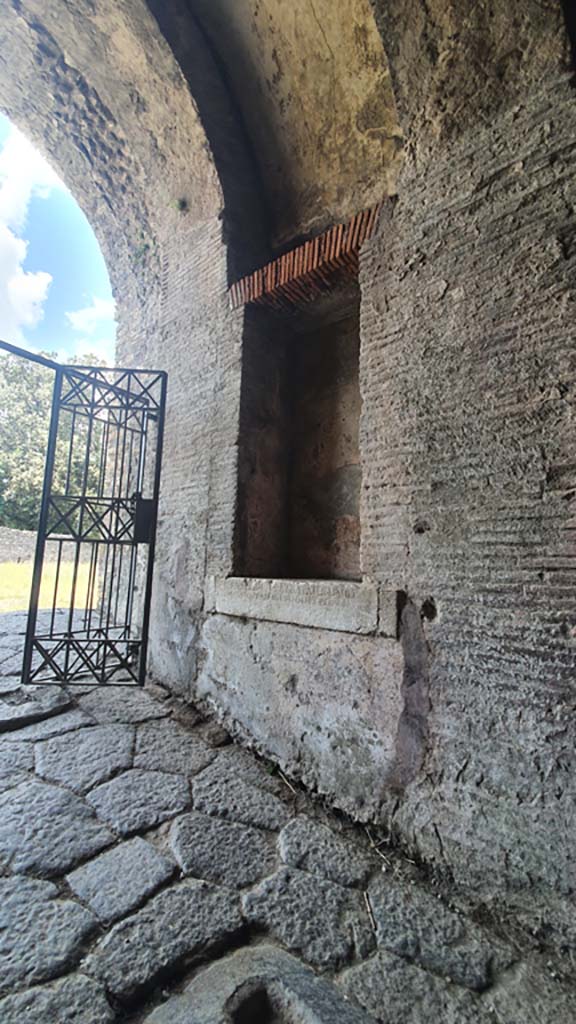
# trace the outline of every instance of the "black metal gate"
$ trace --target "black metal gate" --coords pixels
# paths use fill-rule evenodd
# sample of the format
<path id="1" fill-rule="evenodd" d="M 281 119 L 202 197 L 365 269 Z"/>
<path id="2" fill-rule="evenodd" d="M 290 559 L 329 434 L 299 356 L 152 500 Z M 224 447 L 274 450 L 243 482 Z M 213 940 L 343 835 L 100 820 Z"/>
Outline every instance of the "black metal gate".
<path id="1" fill-rule="evenodd" d="M 25 645 L 22 679 L 24 683 L 57 682 L 143 685 L 145 674 L 166 394 L 166 374 L 161 371 L 63 366 L 41 357 L 31 357 L 53 368 L 55 377 L 42 498 Z M 30 359 L 30 354 L 3 344 L 10 351 Z"/>

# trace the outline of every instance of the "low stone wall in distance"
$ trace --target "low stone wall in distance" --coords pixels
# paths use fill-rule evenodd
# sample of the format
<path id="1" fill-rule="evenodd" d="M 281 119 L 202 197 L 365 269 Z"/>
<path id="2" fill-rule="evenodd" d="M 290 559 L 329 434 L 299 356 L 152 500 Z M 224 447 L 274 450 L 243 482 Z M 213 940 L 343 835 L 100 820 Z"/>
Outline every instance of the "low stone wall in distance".
<path id="1" fill-rule="evenodd" d="M 27 562 L 33 560 L 36 543 L 36 531 L 19 530 L 0 526 L 0 563 L 13 562 Z"/>

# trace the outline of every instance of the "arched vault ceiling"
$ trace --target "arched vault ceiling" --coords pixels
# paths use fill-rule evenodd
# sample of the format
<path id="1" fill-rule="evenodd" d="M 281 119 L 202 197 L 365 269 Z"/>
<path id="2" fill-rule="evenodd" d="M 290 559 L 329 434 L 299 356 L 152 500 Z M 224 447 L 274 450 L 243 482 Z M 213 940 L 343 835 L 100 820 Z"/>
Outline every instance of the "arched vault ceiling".
<path id="1" fill-rule="evenodd" d="M 267 199 L 274 241 L 277 245 L 346 216 L 394 191 L 402 147 L 387 61 L 368 0 L 190 0 L 190 6 L 215 50 L 246 127 Z"/>
<path id="2" fill-rule="evenodd" d="M 221 190 L 194 101 L 176 61 L 143 0 L 5 0 L 0 6 L 0 105 L 46 153 L 84 205 L 95 204 L 97 196 L 121 220 L 127 207 L 165 218 L 167 209 L 181 195 L 186 195 L 194 219 L 200 220 L 217 214 L 222 204 Z"/>

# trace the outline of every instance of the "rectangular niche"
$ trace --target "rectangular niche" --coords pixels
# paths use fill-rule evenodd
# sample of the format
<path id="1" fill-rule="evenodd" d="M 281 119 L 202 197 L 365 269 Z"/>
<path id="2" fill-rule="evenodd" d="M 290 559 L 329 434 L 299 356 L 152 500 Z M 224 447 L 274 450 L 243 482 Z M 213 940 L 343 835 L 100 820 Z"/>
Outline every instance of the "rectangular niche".
<path id="1" fill-rule="evenodd" d="M 361 471 L 359 445 L 360 390 L 359 385 L 359 288 L 352 282 L 289 314 L 247 306 L 244 329 L 233 575 L 245 577 L 360 580 L 360 514 Z"/>

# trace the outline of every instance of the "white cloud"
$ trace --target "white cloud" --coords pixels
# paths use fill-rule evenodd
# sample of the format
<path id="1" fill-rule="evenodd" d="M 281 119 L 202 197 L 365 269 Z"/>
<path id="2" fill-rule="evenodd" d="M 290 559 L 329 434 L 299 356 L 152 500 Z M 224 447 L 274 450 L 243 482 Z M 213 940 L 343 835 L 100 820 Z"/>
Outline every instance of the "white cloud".
<path id="1" fill-rule="evenodd" d="M 0 153 L 0 338 L 25 345 L 24 328 L 34 328 L 42 318 L 44 305 L 52 278 L 50 274 L 44 271 L 28 272 L 23 269 L 28 244 L 20 235 L 24 228 L 29 204 L 33 195 L 48 196 L 53 188 L 66 188 L 45 160 L 15 128 L 11 127 L 10 132 Z"/>
<path id="2" fill-rule="evenodd" d="M 13 125 L 0 153 L 0 222 L 19 232 L 24 228 L 29 203 L 34 194 L 46 198 L 51 190 L 56 188 L 65 190 L 65 185 L 42 156 Z"/>
<path id="3" fill-rule="evenodd" d="M 94 296 L 91 305 L 76 311 L 67 312 L 66 316 L 72 327 L 76 330 L 85 334 L 94 335 L 102 323 L 114 320 L 115 312 L 115 303 L 113 299 L 109 300 L 102 299 Z"/>
<path id="4" fill-rule="evenodd" d="M 50 274 L 43 272 L 26 272 L 23 268 L 28 243 L 14 235 L 8 227 L 0 222 L 0 338 L 20 344 L 24 343 L 23 328 L 36 326 L 43 316 L 43 307 L 52 278 Z"/>

